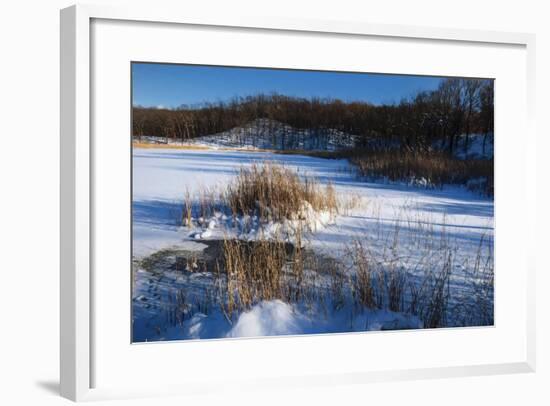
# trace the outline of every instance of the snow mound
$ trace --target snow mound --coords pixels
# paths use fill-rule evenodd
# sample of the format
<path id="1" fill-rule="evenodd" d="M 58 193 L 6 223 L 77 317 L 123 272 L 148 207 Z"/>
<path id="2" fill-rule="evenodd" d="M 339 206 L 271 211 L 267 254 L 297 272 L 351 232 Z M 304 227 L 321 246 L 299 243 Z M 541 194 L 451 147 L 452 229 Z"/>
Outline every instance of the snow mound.
<path id="1" fill-rule="evenodd" d="M 191 218 L 191 229 L 187 237 L 193 240 L 202 240 L 214 238 L 236 238 L 247 241 L 251 241 L 261 239 L 267 239 L 286 238 L 290 240 L 296 236 L 298 230 L 310 232 L 317 232 L 336 222 L 336 217 L 335 213 L 324 210 L 319 211 L 315 210 L 309 202 L 305 201 L 297 212 L 289 219 L 284 219 L 280 221 L 267 220 L 259 218 L 257 215 L 241 215 L 233 217 L 217 213 L 208 218 L 201 217 L 197 219 Z M 186 222 L 183 227 L 190 228 Z"/>
<path id="2" fill-rule="evenodd" d="M 295 228 L 300 225 L 305 228 L 309 231 L 316 231 L 325 227 L 329 224 L 334 222 L 334 216 L 328 211 L 316 211 L 309 202 L 305 201 L 302 204 L 300 209 L 296 215 L 291 219 L 292 225 Z"/>
<path id="3" fill-rule="evenodd" d="M 302 334 L 303 330 L 301 326 L 305 320 L 300 314 L 294 311 L 292 306 L 279 300 L 272 301 L 264 301 L 253 307 L 250 311 L 242 313 L 235 324 L 227 334 L 226 337 L 253 337 L 262 336 L 285 335 Z"/>
<path id="4" fill-rule="evenodd" d="M 416 316 L 393 312 L 386 310 L 366 310 L 356 315 L 353 326 L 350 326 L 349 315 L 349 310 L 327 312 L 326 317 L 312 316 L 306 309 L 299 305 L 286 303 L 280 300 L 263 301 L 253 306 L 250 310 L 242 312 L 232 324 L 219 312 L 214 312 L 208 315 L 197 313 L 190 320 L 186 321 L 183 330 L 175 329 L 167 334 L 170 338 L 188 338 L 197 339 L 226 337 L 231 338 L 272 336 L 310 334 L 392 330 L 415 329 L 423 328 L 423 324 Z"/>

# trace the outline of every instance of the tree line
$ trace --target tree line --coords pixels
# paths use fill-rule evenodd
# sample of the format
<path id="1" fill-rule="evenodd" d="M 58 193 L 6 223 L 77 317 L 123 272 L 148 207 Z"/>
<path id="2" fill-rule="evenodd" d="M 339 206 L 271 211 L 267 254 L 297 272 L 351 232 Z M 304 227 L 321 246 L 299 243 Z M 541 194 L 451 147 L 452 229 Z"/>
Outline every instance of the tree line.
<path id="1" fill-rule="evenodd" d="M 366 102 L 345 102 L 337 99 L 299 98 L 276 94 L 262 94 L 235 98 L 226 102 L 206 103 L 195 106 L 181 106 L 175 109 L 163 109 L 134 106 L 132 116 L 133 136 L 139 138 L 146 136 L 163 137 L 184 142 L 197 137 L 219 133 L 247 124 L 256 119 L 268 119 L 289 125 L 298 130 L 308 129 L 311 136 L 321 137 L 329 130 L 335 130 L 347 134 L 354 134 L 355 147 L 367 147 L 375 143 L 379 145 L 397 145 L 409 151 L 428 150 L 438 141 L 451 155 L 457 146 L 459 136 L 464 135 L 463 145 L 467 149 L 471 133 L 484 134 L 484 143 L 494 130 L 494 80 L 449 78 L 442 80 L 437 89 L 430 91 L 421 91 L 397 103 L 377 105 Z"/>

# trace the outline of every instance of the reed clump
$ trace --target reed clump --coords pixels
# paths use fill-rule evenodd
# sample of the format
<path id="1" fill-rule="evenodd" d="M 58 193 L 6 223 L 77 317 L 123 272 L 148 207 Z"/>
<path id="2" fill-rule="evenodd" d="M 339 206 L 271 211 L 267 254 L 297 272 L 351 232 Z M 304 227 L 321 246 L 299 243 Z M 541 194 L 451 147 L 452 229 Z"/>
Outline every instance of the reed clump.
<path id="1" fill-rule="evenodd" d="M 301 242 L 302 236 L 300 227 L 296 232 L 296 237 L 294 245 L 277 236 L 269 239 L 263 238 L 253 241 L 226 238 L 223 242 L 221 259 L 216 265 L 218 276 L 221 282 L 221 296 L 227 298 L 221 302 L 224 313 L 230 316 L 236 311 L 245 310 L 260 302 L 278 299 L 291 303 L 299 301 L 302 296 L 302 288 L 304 284 L 305 254 Z"/>
<path id="2" fill-rule="evenodd" d="M 431 150 L 413 150 L 390 148 L 351 148 L 334 151 L 296 151 L 301 154 L 328 159 L 347 159 L 352 163 L 359 176 L 370 178 L 384 178 L 394 182 L 402 181 L 424 183 L 428 186 L 439 187 L 445 184 L 459 184 L 466 185 L 470 182 L 476 182 L 476 191 L 489 196 L 494 195 L 494 159 L 458 159 L 443 151 Z M 290 154 L 294 151 L 284 151 L 280 153 Z"/>
<path id="3" fill-rule="evenodd" d="M 297 172 L 280 165 L 269 163 L 260 164 L 254 164 L 250 167 L 241 169 L 234 182 L 228 186 L 226 194 L 226 201 L 232 212 L 241 215 L 257 215 L 263 219 L 278 221 L 286 219 L 295 219 L 300 217 L 304 210 L 304 205 L 310 205 L 314 211 L 329 211 L 336 214 L 338 210 L 338 201 L 334 187 L 331 183 L 323 187 L 314 179 L 307 176 L 299 176 Z"/>
<path id="4" fill-rule="evenodd" d="M 445 184 L 466 184 L 470 181 L 484 178 L 482 193 L 492 196 L 494 185 L 494 160 L 476 159 L 463 160 L 450 157 L 447 153 L 436 151 L 418 152 L 394 150 L 372 152 L 359 154 L 351 158 L 351 162 L 355 165 L 360 175 L 368 177 L 384 177 L 392 181 L 412 181 L 425 182 L 429 185 L 439 187 Z"/>

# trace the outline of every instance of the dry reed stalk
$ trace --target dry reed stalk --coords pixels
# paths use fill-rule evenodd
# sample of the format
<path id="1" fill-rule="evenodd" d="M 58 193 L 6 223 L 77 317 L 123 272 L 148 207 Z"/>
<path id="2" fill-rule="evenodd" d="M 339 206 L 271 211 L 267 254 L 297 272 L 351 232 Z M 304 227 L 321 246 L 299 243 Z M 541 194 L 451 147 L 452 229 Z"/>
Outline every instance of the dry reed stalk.
<path id="1" fill-rule="evenodd" d="M 184 201 L 182 215 L 183 217 L 182 221 L 182 225 L 191 228 L 193 228 L 192 217 L 192 205 L 193 205 L 190 194 L 189 190 L 186 190 L 185 196 L 184 197 Z"/>

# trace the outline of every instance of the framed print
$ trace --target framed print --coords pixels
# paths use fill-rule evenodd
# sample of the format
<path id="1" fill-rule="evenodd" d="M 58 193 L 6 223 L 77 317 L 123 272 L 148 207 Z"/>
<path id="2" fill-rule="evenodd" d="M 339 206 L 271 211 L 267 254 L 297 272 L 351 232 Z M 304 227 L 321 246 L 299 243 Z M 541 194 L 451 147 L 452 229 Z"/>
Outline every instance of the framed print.
<path id="1" fill-rule="evenodd" d="M 463 78 L 362 73 L 132 62 L 132 342 L 138 342 L 398 330 L 430 328 L 494 326 L 494 159 L 494 79 Z"/>
<path id="2" fill-rule="evenodd" d="M 61 224 L 61 394 L 74 400 L 209 391 L 230 387 L 317 384 L 532 371 L 534 367 L 534 276 L 531 227 L 534 219 L 534 179 L 533 35 L 314 21 L 229 21 L 159 14 L 151 10 L 75 6 L 62 11 Z M 522 207 L 529 221 L 514 214 Z"/>

